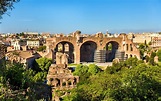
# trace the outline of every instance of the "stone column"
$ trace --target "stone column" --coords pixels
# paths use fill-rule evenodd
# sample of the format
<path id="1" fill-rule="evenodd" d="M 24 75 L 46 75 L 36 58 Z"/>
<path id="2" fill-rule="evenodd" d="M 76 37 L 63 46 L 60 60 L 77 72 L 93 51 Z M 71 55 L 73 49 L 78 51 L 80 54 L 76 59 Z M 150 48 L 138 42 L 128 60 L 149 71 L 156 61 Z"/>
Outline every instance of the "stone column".
<path id="1" fill-rule="evenodd" d="M 64 80 L 60 79 L 60 88 L 62 88 L 63 81 Z"/>
<path id="2" fill-rule="evenodd" d="M 72 88 L 74 85 L 74 79 L 73 77 L 71 82 Z"/>
<path id="3" fill-rule="evenodd" d="M 74 53 L 74 58 L 75 56 L 74 61 L 74 63 L 79 64 L 80 62 L 80 47 L 79 46 L 75 46 Z"/>
<path id="4" fill-rule="evenodd" d="M 76 77 L 76 83 L 80 82 L 79 81 L 79 77 Z"/>
<path id="5" fill-rule="evenodd" d="M 66 86 L 68 89 L 69 84 L 68 86 L 68 81 L 66 81 Z"/>

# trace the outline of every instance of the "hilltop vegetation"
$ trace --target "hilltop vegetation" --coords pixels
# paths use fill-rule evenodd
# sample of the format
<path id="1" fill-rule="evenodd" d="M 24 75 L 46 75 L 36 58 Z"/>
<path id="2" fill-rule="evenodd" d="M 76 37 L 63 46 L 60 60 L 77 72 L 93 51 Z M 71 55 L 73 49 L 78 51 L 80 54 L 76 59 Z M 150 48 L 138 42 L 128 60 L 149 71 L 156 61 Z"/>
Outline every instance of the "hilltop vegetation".
<path id="1" fill-rule="evenodd" d="M 51 60 L 46 58 L 38 58 L 40 59 L 36 59 L 35 64 L 36 65 L 31 68 L 25 68 L 22 64 L 16 63 L 10 64 L 10 63 L 5 65 L 7 66 L 4 68 L 0 67 L 0 101 L 36 101 L 41 99 L 45 99 L 47 100 L 51 99 L 51 90 L 50 86 L 46 85 L 44 82 L 46 79 L 47 74 L 49 67 L 51 64 Z"/>
<path id="2" fill-rule="evenodd" d="M 74 74 L 80 76 L 80 81 L 76 88 L 72 90 L 71 91 L 71 95 L 66 96 L 62 99 L 65 101 L 156 101 L 161 100 L 161 71 L 161 65 L 156 64 L 151 64 L 149 63 L 147 64 L 142 61 L 137 59 L 138 58 L 129 58 L 127 61 L 119 63 L 114 63 L 113 66 L 109 66 L 105 71 L 100 71 L 97 67 L 96 65 L 87 66 L 83 65 L 78 65 Z"/>
<path id="3" fill-rule="evenodd" d="M 136 58 L 130 58 L 123 62 L 117 63 L 119 62 L 114 62 L 112 66 L 108 66 L 104 71 L 100 69 L 97 65 L 91 64 L 88 66 L 80 64 L 78 65 L 72 75 L 76 75 L 80 77 L 80 80 L 75 89 L 69 90 L 70 94 L 63 97 L 62 100 L 67 101 L 157 101 L 161 100 L 161 65 L 154 62 L 153 55 L 157 55 L 153 53 L 149 59 L 150 61 L 147 63 L 143 63 L 145 62 Z M 17 101 L 21 100 L 25 101 L 46 100 L 44 99 L 51 100 L 51 87 L 43 83 L 46 78 L 47 72 L 49 67 L 51 63 L 51 60 L 44 58 L 40 58 L 35 61 L 35 65 L 31 68 L 25 68 L 20 64 L 6 65 L 6 68 L 0 68 L 0 101 Z"/>

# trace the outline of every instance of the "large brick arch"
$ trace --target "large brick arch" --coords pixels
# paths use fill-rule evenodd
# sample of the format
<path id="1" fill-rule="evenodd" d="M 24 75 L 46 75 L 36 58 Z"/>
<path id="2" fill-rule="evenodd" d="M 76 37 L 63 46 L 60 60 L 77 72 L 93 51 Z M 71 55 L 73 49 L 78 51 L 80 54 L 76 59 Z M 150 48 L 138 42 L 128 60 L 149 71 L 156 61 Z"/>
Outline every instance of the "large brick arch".
<path id="1" fill-rule="evenodd" d="M 63 43 L 68 43 L 74 47 L 72 48 L 75 48 L 73 43 L 72 43 L 68 41 L 62 41 L 58 42 L 54 45 L 55 47 L 56 48 L 58 44 Z"/>
<path id="2" fill-rule="evenodd" d="M 113 47 L 117 48 L 118 50 L 121 45 L 116 41 L 109 41 L 105 44 L 104 48 L 105 46 L 107 49 L 107 45 L 111 43 L 113 48 L 115 48 Z"/>
<path id="3" fill-rule="evenodd" d="M 58 46 L 58 44 L 62 44 L 63 48 L 63 50 L 61 52 L 68 54 L 68 62 L 70 63 L 74 63 L 74 53 L 73 53 L 75 48 L 73 43 L 72 43 L 68 41 L 60 41 L 56 43 L 54 49 L 54 57 L 56 60 L 56 52 L 58 52 L 58 48 L 57 50 Z M 69 51 L 67 52 L 65 52 L 65 44 L 68 44 L 69 46 Z"/>
<path id="4" fill-rule="evenodd" d="M 108 41 L 104 47 L 104 50 L 106 50 L 106 62 L 112 62 L 115 57 L 117 50 L 121 49 L 120 48 L 120 46 L 118 42 L 116 41 Z M 108 46 L 111 44 L 111 47 Z"/>
<path id="5" fill-rule="evenodd" d="M 66 42 L 71 43 L 74 47 L 76 42 L 75 39 L 76 38 L 72 38 L 68 37 L 70 38 L 67 37 L 65 38 L 58 38 L 54 44 L 55 45 L 53 45 L 55 49 L 56 45 L 62 42 Z"/>
<path id="6" fill-rule="evenodd" d="M 98 46 L 99 44 L 97 40 L 89 39 L 85 39 L 87 40 L 83 40 L 83 42 L 79 44 L 79 48 L 81 48 L 82 45 L 87 42 L 92 42 L 96 44 L 98 48 Z"/>
<path id="7" fill-rule="evenodd" d="M 94 54 L 97 49 L 97 43 L 93 41 L 89 40 L 87 41 L 85 41 L 82 45 L 81 43 L 80 50 L 80 62 L 94 62 Z"/>
<path id="8" fill-rule="evenodd" d="M 119 44 L 119 47 L 122 47 L 122 38 L 105 38 L 107 39 L 103 39 L 102 44 L 103 48 L 106 47 L 107 44 L 111 42 L 115 42 Z"/>

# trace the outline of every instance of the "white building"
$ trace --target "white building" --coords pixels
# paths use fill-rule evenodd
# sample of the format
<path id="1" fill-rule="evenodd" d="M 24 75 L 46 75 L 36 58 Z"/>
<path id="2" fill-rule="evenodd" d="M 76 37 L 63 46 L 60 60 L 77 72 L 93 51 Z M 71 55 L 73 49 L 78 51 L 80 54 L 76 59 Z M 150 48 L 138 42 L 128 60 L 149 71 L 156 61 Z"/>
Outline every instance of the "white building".
<path id="1" fill-rule="evenodd" d="M 13 46 L 13 50 L 20 50 L 21 44 L 20 46 L 19 40 L 12 40 L 11 43 L 12 48 Z"/>
<path id="2" fill-rule="evenodd" d="M 40 33 L 36 32 L 24 32 L 24 34 L 33 35 L 38 35 Z"/>
<path id="3" fill-rule="evenodd" d="M 40 45 L 40 41 L 38 40 L 27 40 L 27 46 L 30 47 L 39 47 Z"/>

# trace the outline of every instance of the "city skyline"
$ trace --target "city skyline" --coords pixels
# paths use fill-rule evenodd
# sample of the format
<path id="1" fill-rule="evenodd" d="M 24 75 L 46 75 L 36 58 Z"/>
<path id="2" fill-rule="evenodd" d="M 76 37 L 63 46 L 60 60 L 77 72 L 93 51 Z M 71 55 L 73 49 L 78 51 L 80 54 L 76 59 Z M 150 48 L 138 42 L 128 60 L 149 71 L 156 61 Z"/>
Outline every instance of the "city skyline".
<path id="1" fill-rule="evenodd" d="M 92 34 L 100 31 L 104 33 L 107 31 L 114 33 L 118 33 L 125 32 L 125 33 L 132 32 L 156 32 L 161 31 L 161 20 L 158 18 L 161 18 L 161 15 L 159 11 L 161 8 L 161 1 L 159 0 L 103 0 L 47 0 L 49 1 L 43 0 L 22 0 L 19 2 L 14 4 L 15 9 L 7 12 L 10 16 L 7 14 L 3 15 L 3 19 L 0 20 L 2 22 L 0 25 L 0 33 L 7 33 L 11 32 L 12 33 L 28 31 L 33 32 L 40 32 L 61 33 L 68 34 L 77 30 L 81 30 L 83 32 L 81 33 Z"/>

